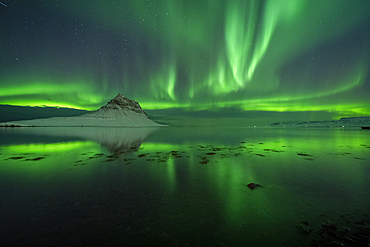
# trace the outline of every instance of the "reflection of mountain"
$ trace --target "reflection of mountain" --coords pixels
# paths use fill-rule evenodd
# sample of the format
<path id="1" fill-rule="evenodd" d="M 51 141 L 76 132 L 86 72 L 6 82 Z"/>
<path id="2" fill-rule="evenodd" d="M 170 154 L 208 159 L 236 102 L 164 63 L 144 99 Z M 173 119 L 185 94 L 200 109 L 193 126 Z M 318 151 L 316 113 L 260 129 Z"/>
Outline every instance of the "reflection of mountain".
<path id="1" fill-rule="evenodd" d="M 139 149 L 142 143 L 150 134 L 157 130 L 157 128 L 91 128 L 79 128 L 79 131 L 77 127 L 77 131 L 74 136 L 82 137 L 99 143 L 103 146 L 107 148 L 112 154 L 117 154 L 131 152 Z"/>
<path id="2" fill-rule="evenodd" d="M 130 152 L 137 150 L 145 139 L 151 134 L 157 130 L 158 128 L 153 127 L 149 128 L 113 128 L 91 127 L 68 127 L 64 128 L 58 127 L 50 127 L 46 128 L 19 128 L 15 129 L 18 133 L 22 134 L 42 136 L 52 136 L 54 141 L 58 141 L 59 138 L 65 141 L 66 138 L 70 139 L 87 140 L 93 141 L 98 143 L 109 150 L 113 154 L 118 154 Z"/>

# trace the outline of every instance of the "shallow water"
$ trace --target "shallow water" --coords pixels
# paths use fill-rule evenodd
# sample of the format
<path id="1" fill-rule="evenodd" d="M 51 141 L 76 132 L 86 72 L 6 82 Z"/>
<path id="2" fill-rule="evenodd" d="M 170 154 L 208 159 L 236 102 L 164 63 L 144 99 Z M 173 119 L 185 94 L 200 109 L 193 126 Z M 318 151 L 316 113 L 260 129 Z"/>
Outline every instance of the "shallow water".
<path id="1" fill-rule="evenodd" d="M 7 245 L 21 244 L 42 246 L 71 245 L 110 246 L 114 245 L 135 246 L 307 246 L 314 241 L 322 241 L 322 223 L 330 221 L 339 230 L 351 227 L 353 232 L 369 212 L 370 172 L 370 131 L 341 129 L 282 129 L 260 128 L 173 128 L 5 128 L 0 130 L 0 239 Z M 252 182 L 262 185 L 252 191 L 247 185 Z M 311 229 L 308 234 L 304 230 Z"/>

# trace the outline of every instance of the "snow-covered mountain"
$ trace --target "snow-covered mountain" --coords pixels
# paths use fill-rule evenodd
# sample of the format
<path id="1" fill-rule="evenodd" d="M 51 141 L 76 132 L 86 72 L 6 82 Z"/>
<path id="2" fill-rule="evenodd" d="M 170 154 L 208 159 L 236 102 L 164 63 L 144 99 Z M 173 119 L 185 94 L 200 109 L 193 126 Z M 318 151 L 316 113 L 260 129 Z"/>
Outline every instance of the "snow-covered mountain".
<path id="1" fill-rule="evenodd" d="M 150 119 L 143 110 L 138 103 L 125 97 L 120 92 L 116 97 L 107 103 L 107 104 L 96 111 L 91 112 L 75 117 L 57 117 L 41 119 L 17 121 L 12 122 L 0 123 L 0 126 L 4 127 L 17 126 L 67 126 L 79 126 L 90 127 L 105 126 L 128 127 L 136 127 L 159 126 L 164 126 L 157 123 Z"/>
<path id="2" fill-rule="evenodd" d="M 141 116 L 147 116 L 146 114 L 137 102 L 124 97 L 120 92 L 116 97 L 107 103 L 107 104 L 96 111 L 89 113 L 85 114 L 85 116 L 90 115 L 88 116 L 105 117 L 111 118 L 112 116 L 117 117 L 127 116 L 127 114 L 132 113 L 136 113 Z"/>
<path id="3" fill-rule="evenodd" d="M 370 126 L 370 116 L 365 116 L 367 117 L 358 117 L 342 118 L 338 120 L 326 121 L 317 121 L 301 122 L 297 121 L 285 122 L 276 122 L 271 124 L 270 126 L 273 127 L 366 127 Z"/>

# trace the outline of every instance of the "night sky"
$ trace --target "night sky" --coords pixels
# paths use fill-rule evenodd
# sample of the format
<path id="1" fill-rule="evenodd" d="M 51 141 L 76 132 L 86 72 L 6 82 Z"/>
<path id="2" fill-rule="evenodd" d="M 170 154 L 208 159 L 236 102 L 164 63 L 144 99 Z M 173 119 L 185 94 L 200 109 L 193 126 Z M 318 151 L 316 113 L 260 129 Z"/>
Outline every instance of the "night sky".
<path id="1" fill-rule="evenodd" d="M 136 100 L 146 110 L 184 111 L 196 114 L 203 111 L 228 112 L 322 112 L 337 117 L 370 115 L 370 1 L 364 0 L 273 0 L 267 1 L 229 0 L 154 0 L 111 1 L 95 0 L 26 0 L 2 0 L 0 6 L 0 104 L 26 106 L 54 106 L 90 110 L 95 110 L 121 92 L 128 98 Z"/>

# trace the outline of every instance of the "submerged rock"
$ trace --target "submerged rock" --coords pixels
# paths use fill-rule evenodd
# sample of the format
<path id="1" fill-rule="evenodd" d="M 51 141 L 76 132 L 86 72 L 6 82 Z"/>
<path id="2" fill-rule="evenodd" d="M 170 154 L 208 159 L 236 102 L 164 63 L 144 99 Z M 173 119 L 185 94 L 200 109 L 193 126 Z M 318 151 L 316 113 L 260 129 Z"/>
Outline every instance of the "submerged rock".
<path id="1" fill-rule="evenodd" d="M 300 224 L 298 225 L 297 225 L 299 229 L 301 229 L 303 232 L 308 233 L 309 233 L 314 230 L 314 228 L 310 226 L 309 226 L 308 222 L 304 221 Z"/>
<path id="2" fill-rule="evenodd" d="M 254 189 L 258 187 L 263 187 L 261 185 L 254 183 L 249 183 L 247 186 L 251 189 L 253 190 Z"/>

